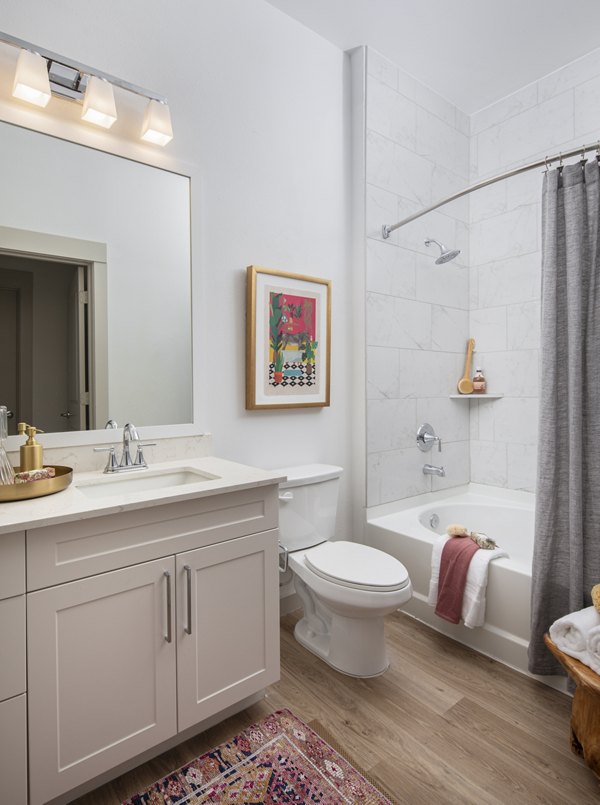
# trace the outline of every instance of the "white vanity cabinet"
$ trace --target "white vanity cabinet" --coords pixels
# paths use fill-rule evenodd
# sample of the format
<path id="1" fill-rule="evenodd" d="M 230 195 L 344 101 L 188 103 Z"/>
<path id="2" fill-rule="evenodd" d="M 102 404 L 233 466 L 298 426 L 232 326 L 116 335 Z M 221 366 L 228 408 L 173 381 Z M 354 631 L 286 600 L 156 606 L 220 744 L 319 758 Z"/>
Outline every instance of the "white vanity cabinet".
<path id="1" fill-rule="evenodd" d="M 277 549 L 277 486 L 271 485 L 33 529 L 27 532 L 27 631 L 29 763 L 29 805 L 41 805 L 87 782 L 193 728 L 264 689 L 279 678 L 279 611 Z"/>

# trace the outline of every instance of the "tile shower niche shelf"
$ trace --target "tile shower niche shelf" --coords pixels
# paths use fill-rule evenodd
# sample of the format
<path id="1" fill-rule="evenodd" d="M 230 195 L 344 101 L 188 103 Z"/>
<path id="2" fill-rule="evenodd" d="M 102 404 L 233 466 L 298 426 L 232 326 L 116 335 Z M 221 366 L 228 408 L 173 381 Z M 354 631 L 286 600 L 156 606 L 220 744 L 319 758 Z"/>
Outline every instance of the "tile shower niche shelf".
<path id="1" fill-rule="evenodd" d="M 473 399 L 478 400 L 490 400 L 503 398 L 504 394 L 494 393 L 487 393 L 483 394 L 475 393 L 469 394 L 453 394 L 449 395 L 450 399 L 465 399 L 469 400 Z"/>

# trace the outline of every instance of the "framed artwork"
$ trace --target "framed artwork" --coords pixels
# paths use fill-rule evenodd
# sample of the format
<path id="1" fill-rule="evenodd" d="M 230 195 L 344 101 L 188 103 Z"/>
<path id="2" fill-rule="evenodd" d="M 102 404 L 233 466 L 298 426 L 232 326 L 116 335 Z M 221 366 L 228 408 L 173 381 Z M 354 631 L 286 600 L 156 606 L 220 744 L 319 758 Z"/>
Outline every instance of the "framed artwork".
<path id="1" fill-rule="evenodd" d="M 246 408 L 250 410 L 281 408 L 330 406 L 331 281 L 250 265 L 247 270 L 246 390 Z"/>

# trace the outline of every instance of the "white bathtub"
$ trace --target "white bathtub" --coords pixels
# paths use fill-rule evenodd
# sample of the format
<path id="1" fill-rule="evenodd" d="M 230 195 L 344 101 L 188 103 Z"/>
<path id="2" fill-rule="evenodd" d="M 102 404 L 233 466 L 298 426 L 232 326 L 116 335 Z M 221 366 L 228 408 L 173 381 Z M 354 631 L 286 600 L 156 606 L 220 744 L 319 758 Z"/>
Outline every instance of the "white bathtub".
<path id="1" fill-rule="evenodd" d="M 370 509 L 367 514 L 366 543 L 393 555 L 408 568 L 415 595 L 402 609 L 449 636 L 527 674 L 527 651 L 530 629 L 530 600 L 534 521 L 534 495 L 472 484 L 457 489 L 434 493 Z M 469 530 L 484 532 L 508 552 L 509 558 L 495 559 L 490 565 L 485 623 L 481 628 L 467 629 L 462 624 L 453 625 L 437 617 L 427 603 L 432 545 L 451 523 L 463 523 Z M 556 687 L 558 681 L 555 677 L 543 680 Z M 437 526 L 431 524 L 434 514 L 440 519 Z"/>

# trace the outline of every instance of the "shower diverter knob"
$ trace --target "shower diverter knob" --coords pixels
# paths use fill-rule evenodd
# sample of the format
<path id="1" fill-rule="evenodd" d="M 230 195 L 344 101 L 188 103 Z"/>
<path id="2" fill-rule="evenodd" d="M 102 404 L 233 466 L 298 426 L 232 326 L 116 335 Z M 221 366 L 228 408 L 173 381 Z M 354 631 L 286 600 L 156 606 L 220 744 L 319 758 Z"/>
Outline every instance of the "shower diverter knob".
<path id="1" fill-rule="evenodd" d="M 434 443 L 438 443 L 438 452 L 441 452 L 442 446 L 442 440 L 436 435 L 432 426 L 428 423 L 425 423 L 419 427 L 416 438 L 417 444 L 420 450 L 424 452 L 430 451 Z"/>

